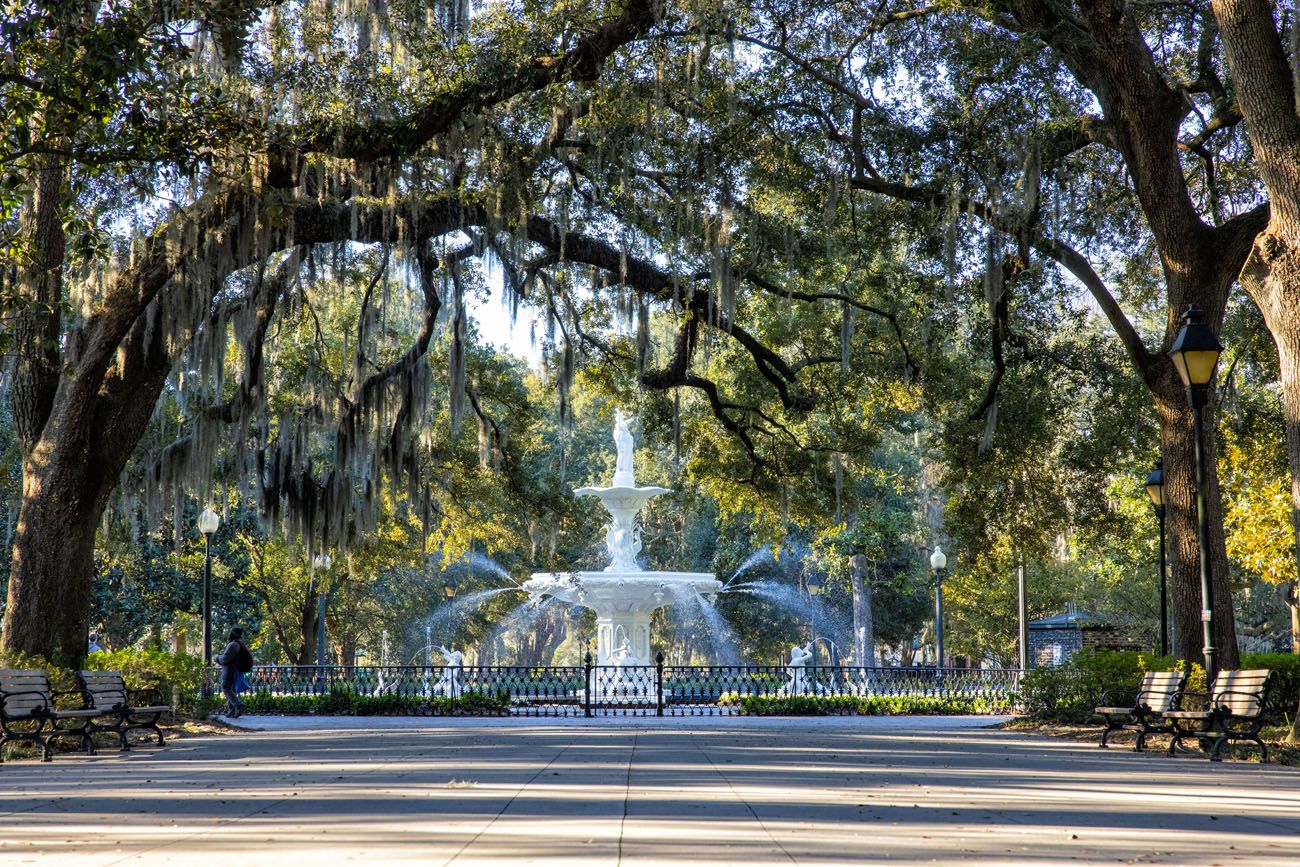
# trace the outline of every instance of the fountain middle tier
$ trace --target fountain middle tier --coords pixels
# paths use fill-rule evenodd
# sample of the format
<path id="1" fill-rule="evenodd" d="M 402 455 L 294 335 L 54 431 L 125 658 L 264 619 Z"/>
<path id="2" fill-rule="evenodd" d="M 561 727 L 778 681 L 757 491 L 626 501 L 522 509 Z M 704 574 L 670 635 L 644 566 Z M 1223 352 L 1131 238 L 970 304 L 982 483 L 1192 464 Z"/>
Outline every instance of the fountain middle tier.
<path id="1" fill-rule="evenodd" d="M 592 609 L 597 616 L 597 647 L 596 664 L 603 666 L 646 666 L 654 663 L 650 642 L 650 621 L 655 610 L 673 604 L 687 593 L 709 597 L 717 593 L 723 585 L 712 574 L 663 571 L 620 570 L 614 571 L 554 573 L 536 573 L 521 587 L 530 594 L 555 597 L 563 602 Z"/>

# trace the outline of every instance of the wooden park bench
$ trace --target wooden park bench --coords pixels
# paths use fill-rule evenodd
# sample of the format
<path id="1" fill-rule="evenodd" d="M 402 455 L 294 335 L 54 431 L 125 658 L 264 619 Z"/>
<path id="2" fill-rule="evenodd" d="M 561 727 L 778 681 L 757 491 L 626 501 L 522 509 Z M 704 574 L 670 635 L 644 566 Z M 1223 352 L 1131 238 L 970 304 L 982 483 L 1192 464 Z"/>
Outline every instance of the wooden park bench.
<path id="1" fill-rule="evenodd" d="M 1166 712 L 1176 710 L 1179 706 L 1186 680 L 1186 673 L 1178 671 L 1148 672 L 1143 675 L 1134 702 L 1130 705 L 1094 707 L 1094 713 L 1103 718 L 1107 725 L 1098 747 L 1107 748 L 1110 733 L 1123 730 L 1136 732 L 1135 751 L 1142 751 L 1148 735 L 1160 733 L 1173 733 L 1173 724 L 1162 717 Z"/>
<path id="2" fill-rule="evenodd" d="M 79 692 L 53 692 L 44 670 L 0 669 L 0 762 L 3 762 L 3 746 L 10 742 L 28 742 L 42 747 L 42 761 L 52 760 L 51 741 L 56 738 L 78 738 L 89 753 L 95 751 L 89 732 L 89 721 L 100 713 L 93 709 L 57 709 L 56 699 L 64 695 L 79 695 Z"/>
<path id="3" fill-rule="evenodd" d="M 1162 715 L 1174 726 L 1168 753 L 1172 756 L 1185 738 L 1196 738 L 1208 752 L 1211 761 L 1220 761 L 1221 746 L 1232 741 L 1249 741 L 1258 745 L 1262 753 L 1262 761 L 1267 762 L 1268 748 L 1259 735 L 1268 693 L 1272 680 L 1272 672 L 1267 669 L 1220 671 L 1212 686 L 1205 710 L 1170 710 Z"/>
<path id="4" fill-rule="evenodd" d="M 147 729 L 155 734 L 160 745 L 166 741 L 158 722 L 163 714 L 171 711 L 173 707 L 164 703 L 160 691 L 151 689 L 127 690 L 122 673 L 115 671 L 102 671 L 82 670 L 77 673 L 77 681 L 84 699 L 85 707 L 99 712 L 89 725 L 90 732 L 109 732 L 118 735 L 121 751 L 129 750 L 127 732 L 134 729 Z"/>

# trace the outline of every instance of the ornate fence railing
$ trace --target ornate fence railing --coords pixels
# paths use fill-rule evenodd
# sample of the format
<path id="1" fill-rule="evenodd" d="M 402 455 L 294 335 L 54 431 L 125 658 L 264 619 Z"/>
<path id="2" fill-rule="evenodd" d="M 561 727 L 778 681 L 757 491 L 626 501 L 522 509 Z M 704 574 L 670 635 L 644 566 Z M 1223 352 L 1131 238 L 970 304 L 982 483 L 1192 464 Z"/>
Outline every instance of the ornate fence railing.
<path id="1" fill-rule="evenodd" d="M 589 663 L 577 666 L 260 666 L 247 676 L 250 689 L 243 694 L 247 713 L 331 714 L 581 716 L 626 715 L 692 716 L 751 714 L 1007 714 L 1018 708 L 1019 669 L 988 669 L 822 666 L 793 669 L 783 666 L 683 666 L 660 663 L 648 666 L 602 666 Z"/>

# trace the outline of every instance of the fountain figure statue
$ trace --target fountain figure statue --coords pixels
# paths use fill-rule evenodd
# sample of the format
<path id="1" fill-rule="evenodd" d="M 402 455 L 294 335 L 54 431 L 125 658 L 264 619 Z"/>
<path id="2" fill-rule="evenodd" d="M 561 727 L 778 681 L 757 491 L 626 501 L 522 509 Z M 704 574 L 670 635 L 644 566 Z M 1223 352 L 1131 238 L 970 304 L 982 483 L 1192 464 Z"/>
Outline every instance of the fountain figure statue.
<path id="1" fill-rule="evenodd" d="M 621 409 L 616 409 L 613 436 L 616 447 L 616 466 L 613 484 L 617 487 L 635 487 L 634 472 L 634 442 L 630 429 L 630 425 L 634 419 L 624 414 Z"/>
<path id="2" fill-rule="evenodd" d="M 807 663 L 812 657 L 811 641 L 802 646 L 795 644 L 790 647 L 790 660 L 787 666 L 787 682 L 780 692 L 785 695 L 805 695 L 809 692 L 806 671 Z"/>
<path id="3" fill-rule="evenodd" d="M 433 688 L 433 694 L 442 696 L 459 697 L 462 690 L 461 681 L 463 652 L 440 646 L 436 648 L 444 655 L 445 663 L 441 676 Z"/>

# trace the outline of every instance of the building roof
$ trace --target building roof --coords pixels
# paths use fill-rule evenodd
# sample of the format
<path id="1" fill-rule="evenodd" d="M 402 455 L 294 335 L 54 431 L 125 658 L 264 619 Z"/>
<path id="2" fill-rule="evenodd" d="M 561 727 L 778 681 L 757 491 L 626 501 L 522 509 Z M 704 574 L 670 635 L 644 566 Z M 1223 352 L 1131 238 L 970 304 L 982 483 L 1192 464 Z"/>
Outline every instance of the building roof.
<path id="1" fill-rule="evenodd" d="M 1096 628 L 1116 625 L 1114 618 L 1095 613 L 1082 611 L 1068 611 L 1063 613 L 1044 618 L 1031 621 L 1027 624 L 1027 628 L 1046 630 Z"/>

